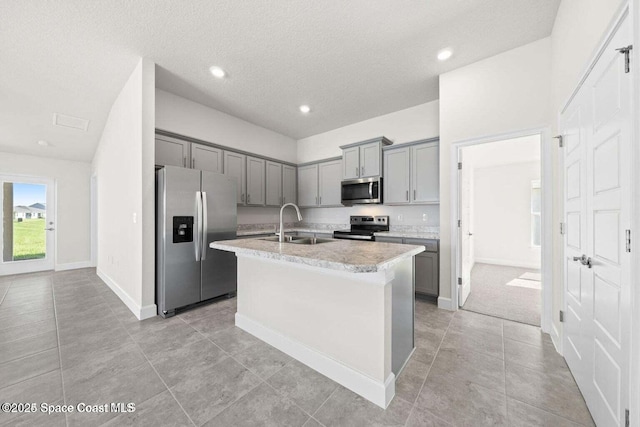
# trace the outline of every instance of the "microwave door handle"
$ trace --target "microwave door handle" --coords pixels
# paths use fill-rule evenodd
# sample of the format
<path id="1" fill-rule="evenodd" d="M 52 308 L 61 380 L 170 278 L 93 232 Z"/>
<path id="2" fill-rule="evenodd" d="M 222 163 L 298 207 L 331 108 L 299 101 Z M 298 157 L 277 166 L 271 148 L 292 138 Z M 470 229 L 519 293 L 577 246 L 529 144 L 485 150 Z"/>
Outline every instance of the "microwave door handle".
<path id="1" fill-rule="evenodd" d="M 370 182 L 369 185 L 369 195 L 370 199 L 373 199 L 373 182 Z"/>

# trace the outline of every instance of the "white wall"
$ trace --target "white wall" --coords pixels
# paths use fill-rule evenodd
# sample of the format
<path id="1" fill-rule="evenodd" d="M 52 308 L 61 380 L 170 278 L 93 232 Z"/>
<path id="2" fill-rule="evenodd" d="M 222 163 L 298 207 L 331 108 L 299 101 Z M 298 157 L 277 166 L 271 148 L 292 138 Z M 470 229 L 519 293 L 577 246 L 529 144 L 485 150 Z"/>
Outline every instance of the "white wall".
<path id="1" fill-rule="evenodd" d="M 540 180 L 540 162 L 528 162 L 474 169 L 473 179 L 474 195 L 473 235 L 475 259 L 476 262 L 540 269 L 541 264 L 541 254 L 540 247 L 531 247 L 531 185 L 533 180 Z"/>
<path id="2" fill-rule="evenodd" d="M 16 154 L 1 152 L 0 157 L 0 171 L 5 174 L 11 174 L 50 178 L 55 180 L 56 192 L 56 251 L 55 256 L 56 270 L 61 269 L 89 267 L 91 255 L 90 212 L 90 163 L 54 159 L 43 157 Z"/>
<path id="3" fill-rule="evenodd" d="M 549 37 L 444 74 L 440 76 L 440 276 L 440 295 L 444 298 L 451 298 L 451 220 L 450 176 L 451 144 L 455 142 L 528 129 L 548 126 L 550 121 L 551 99 L 551 43 Z"/>
<path id="4" fill-rule="evenodd" d="M 340 146 L 381 136 L 385 136 L 396 144 L 404 143 L 427 138 L 439 136 L 439 121 L 438 100 L 427 103 L 346 126 L 299 140 L 297 147 L 297 163 L 303 163 L 342 155 Z"/>
<path id="5" fill-rule="evenodd" d="M 97 265 L 98 273 L 139 319 L 156 315 L 154 283 L 154 183 L 153 139 L 154 131 L 153 115 L 155 93 L 154 64 L 142 58 L 112 106 L 93 161 L 93 172 L 97 177 L 97 190 L 98 252 Z"/>
<path id="6" fill-rule="evenodd" d="M 162 90 L 156 88 L 156 128 L 249 152 L 289 162 L 296 162 L 296 141 L 289 137 L 259 126 L 222 112 Z"/>

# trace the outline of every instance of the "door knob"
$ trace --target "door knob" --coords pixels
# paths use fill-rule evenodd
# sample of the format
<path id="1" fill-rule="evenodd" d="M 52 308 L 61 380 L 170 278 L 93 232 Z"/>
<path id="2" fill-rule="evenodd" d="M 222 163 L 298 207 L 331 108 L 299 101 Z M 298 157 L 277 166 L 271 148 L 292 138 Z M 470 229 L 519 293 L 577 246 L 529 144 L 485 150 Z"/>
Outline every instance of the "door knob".
<path id="1" fill-rule="evenodd" d="M 469 232 L 468 233 L 469 236 L 473 236 L 473 233 Z"/>
<path id="2" fill-rule="evenodd" d="M 586 265 L 588 268 L 592 268 L 593 264 L 591 257 L 589 257 L 585 254 L 581 255 L 583 256 L 577 257 L 575 256 L 573 257 L 573 261 L 577 261 L 581 262 L 582 265 Z"/>
<path id="3" fill-rule="evenodd" d="M 52 228 L 45 228 L 44 230 L 48 231 L 52 231 L 56 229 Z"/>

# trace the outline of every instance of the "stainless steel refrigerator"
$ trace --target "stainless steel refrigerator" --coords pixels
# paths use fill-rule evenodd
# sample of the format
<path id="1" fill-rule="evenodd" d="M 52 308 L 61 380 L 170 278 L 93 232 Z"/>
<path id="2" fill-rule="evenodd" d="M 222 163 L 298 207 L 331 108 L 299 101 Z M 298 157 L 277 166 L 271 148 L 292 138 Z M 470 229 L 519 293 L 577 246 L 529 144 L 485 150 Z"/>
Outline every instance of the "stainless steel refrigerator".
<path id="1" fill-rule="evenodd" d="M 156 216 L 157 226 L 156 249 L 156 301 L 159 314 L 165 317 L 174 316 L 175 310 L 185 306 L 235 292 L 237 288 L 236 277 L 236 259 L 234 253 L 208 248 L 211 241 L 236 239 L 237 221 L 236 180 L 232 177 L 211 172 L 168 166 L 156 171 Z"/>

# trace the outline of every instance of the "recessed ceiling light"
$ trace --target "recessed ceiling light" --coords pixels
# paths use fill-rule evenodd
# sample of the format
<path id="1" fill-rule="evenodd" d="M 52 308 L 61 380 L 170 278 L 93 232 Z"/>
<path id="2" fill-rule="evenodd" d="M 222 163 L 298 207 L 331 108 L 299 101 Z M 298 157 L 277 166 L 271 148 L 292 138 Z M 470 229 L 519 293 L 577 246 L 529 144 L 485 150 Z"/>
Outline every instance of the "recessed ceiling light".
<path id="1" fill-rule="evenodd" d="M 40 140 L 36 143 L 39 143 L 37 144 L 44 147 L 49 146 L 49 143 L 47 141 L 43 140 Z"/>
<path id="2" fill-rule="evenodd" d="M 217 66 L 213 66 L 209 69 L 212 75 L 218 78 L 223 78 L 226 76 L 226 72 L 221 68 Z"/>
<path id="3" fill-rule="evenodd" d="M 302 113 L 306 114 L 310 112 L 311 110 L 309 106 L 307 105 L 301 105 L 299 108 Z"/>
<path id="4" fill-rule="evenodd" d="M 447 49 L 440 51 L 437 55 L 438 60 L 443 61 L 447 60 L 448 59 L 452 56 L 452 51 L 448 49 Z"/>

